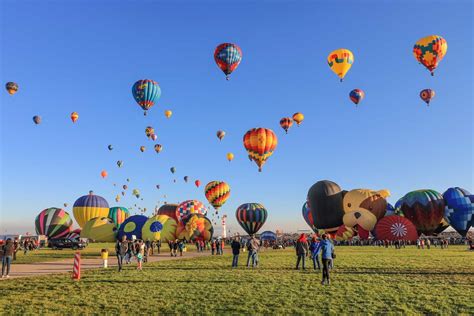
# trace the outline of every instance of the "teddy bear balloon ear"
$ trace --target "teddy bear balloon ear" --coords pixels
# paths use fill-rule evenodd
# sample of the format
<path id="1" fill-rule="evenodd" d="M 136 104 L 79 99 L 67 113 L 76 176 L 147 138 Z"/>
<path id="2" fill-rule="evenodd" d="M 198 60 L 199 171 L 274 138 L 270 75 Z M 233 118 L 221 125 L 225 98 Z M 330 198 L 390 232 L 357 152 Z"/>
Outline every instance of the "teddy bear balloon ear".
<path id="1" fill-rule="evenodd" d="M 390 196 L 391 195 L 389 190 L 385 189 L 377 191 L 378 194 L 384 198 L 386 198 Z"/>

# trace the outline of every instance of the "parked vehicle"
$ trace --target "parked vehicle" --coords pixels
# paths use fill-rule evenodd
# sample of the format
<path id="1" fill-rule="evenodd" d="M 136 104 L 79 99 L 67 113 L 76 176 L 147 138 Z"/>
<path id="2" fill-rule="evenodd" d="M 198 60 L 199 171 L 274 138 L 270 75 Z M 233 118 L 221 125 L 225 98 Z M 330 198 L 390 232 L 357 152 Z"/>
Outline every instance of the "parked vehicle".
<path id="1" fill-rule="evenodd" d="M 87 243 L 79 239 L 77 240 L 72 240 L 65 238 L 61 238 L 57 239 L 50 239 L 48 242 L 48 247 L 54 249 L 60 249 L 69 248 L 74 250 L 81 249 L 85 248 L 87 245 Z"/>

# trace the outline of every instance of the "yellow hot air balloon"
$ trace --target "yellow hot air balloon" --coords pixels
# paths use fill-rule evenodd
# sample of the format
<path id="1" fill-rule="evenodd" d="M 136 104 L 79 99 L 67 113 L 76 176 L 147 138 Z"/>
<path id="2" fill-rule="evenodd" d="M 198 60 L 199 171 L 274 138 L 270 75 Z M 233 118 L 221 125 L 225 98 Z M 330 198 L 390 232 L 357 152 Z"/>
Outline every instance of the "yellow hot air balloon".
<path id="1" fill-rule="evenodd" d="M 140 146 L 140 151 L 143 152 L 146 150 L 145 146 Z"/>
<path id="2" fill-rule="evenodd" d="M 227 158 L 227 159 L 229 162 L 233 160 L 234 158 L 234 154 L 229 152 L 229 154 L 228 152 L 226 156 Z"/>
<path id="3" fill-rule="evenodd" d="M 166 110 L 164 113 L 166 117 L 166 118 L 170 118 L 172 115 L 172 111 L 170 110 Z"/>
<path id="4" fill-rule="evenodd" d="M 96 217 L 107 217 L 109 212 L 109 206 L 106 200 L 98 195 L 94 195 L 92 191 L 90 191 L 89 194 L 81 197 L 76 200 L 73 206 L 73 213 L 77 223 L 81 228 L 89 220 Z"/>
<path id="5" fill-rule="evenodd" d="M 254 128 L 246 132 L 243 139 L 244 146 L 248 153 L 250 159 L 256 163 L 259 168 L 259 172 L 261 172 L 262 168 L 266 161 L 273 153 L 277 146 L 278 142 L 277 137 L 273 131 L 269 129 L 265 128 Z"/>
<path id="6" fill-rule="evenodd" d="M 443 59 L 447 52 L 448 47 L 447 42 L 443 37 L 436 35 L 431 35 L 421 39 L 417 41 L 413 49 L 414 56 L 417 60 L 420 63 L 424 66 L 430 71 L 432 76 L 434 75 L 434 71 L 437 67 L 440 61 Z"/>
<path id="7" fill-rule="evenodd" d="M 298 112 L 296 113 L 292 116 L 292 118 L 297 124 L 298 127 L 304 119 L 304 115 L 302 113 Z"/>
<path id="8" fill-rule="evenodd" d="M 156 240 L 161 240 L 162 242 L 166 242 L 176 239 L 176 234 L 177 224 L 176 220 L 169 216 L 165 215 L 156 215 L 149 218 L 145 223 L 142 228 L 142 239 L 151 241 Z"/>
<path id="9" fill-rule="evenodd" d="M 339 49 L 330 53 L 327 59 L 329 66 L 334 73 L 339 77 L 342 83 L 344 77 L 351 67 L 354 61 L 354 57 L 352 52 L 347 49 Z"/>
<path id="10" fill-rule="evenodd" d="M 80 237 L 84 238 L 88 238 L 96 241 L 103 242 L 114 242 L 116 239 L 116 235 L 117 229 L 115 224 L 111 218 L 105 217 L 95 217 L 86 222 L 81 231 Z"/>

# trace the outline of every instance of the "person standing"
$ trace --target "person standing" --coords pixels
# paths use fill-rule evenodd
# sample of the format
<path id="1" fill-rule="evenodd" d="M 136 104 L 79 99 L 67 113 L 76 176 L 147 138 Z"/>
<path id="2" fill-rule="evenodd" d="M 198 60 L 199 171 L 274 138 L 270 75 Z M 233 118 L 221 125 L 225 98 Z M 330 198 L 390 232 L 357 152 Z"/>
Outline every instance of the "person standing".
<path id="1" fill-rule="evenodd" d="M 216 250 L 216 242 L 213 238 L 211 245 L 211 254 L 214 255 Z"/>
<path id="2" fill-rule="evenodd" d="M 118 262 L 118 271 L 120 272 L 122 270 L 123 260 L 127 253 L 129 249 L 128 243 L 126 239 L 126 236 L 122 236 L 122 240 L 120 241 L 119 239 L 116 243 L 116 245 L 115 249 Z"/>
<path id="3" fill-rule="evenodd" d="M 303 233 L 302 233 L 296 243 L 296 248 L 295 246 L 297 257 L 296 269 L 299 270 L 299 265 L 301 261 L 302 263 L 302 269 L 305 270 L 305 259 L 308 253 L 308 245 L 306 237 L 307 236 Z"/>
<path id="4" fill-rule="evenodd" d="M 253 234 L 247 244 L 248 253 L 249 251 L 247 262 L 247 267 L 251 266 L 250 265 L 250 259 L 252 262 L 252 267 L 257 267 L 258 265 L 258 251 L 260 247 L 260 243 L 258 239 Z"/>
<path id="5" fill-rule="evenodd" d="M 216 255 L 222 255 L 222 243 L 220 239 L 217 239 L 216 242 Z"/>
<path id="6" fill-rule="evenodd" d="M 180 240 L 176 243 L 178 243 L 178 249 L 180 253 L 180 256 L 183 256 L 183 251 L 185 246 L 183 241 L 181 240 Z"/>
<path id="7" fill-rule="evenodd" d="M 145 255 L 145 245 L 143 241 L 141 240 L 137 242 L 136 252 L 137 262 L 137 270 L 142 271 L 142 266 Z"/>
<path id="8" fill-rule="evenodd" d="M 232 253 L 233 255 L 232 268 L 236 268 L 238 265 L 238 259 L 240 252 L 241 245 L 238 237 L 235 237 L 231 244 Z"/>
<path id="9" fill-rule="evenodd" d="M 11 267 L 11 265 L 15 251 L 15 245 L 11 238 L 8 238 L 2 248 L 3 252 L 2 261 L 2 276 L 0 277 L 5 278 L 3 277 L 9 278 L 10 271 Z"/>
<path id="10" fill-rule="evenodd" d="M 321 245 L 322 259 L 323 268 L 322 273 L 322 280 L 321 284 L 330 284 L 329 267 L 332 260 L 334 251 L 334 247 L 330 240 L 328 238 L 326 234 L 323 234 L 322 237 Z"/>
<path id="11" fill-rule="evenodd" d="M 319 255 L 321 247 L 321 243 L 319 241 L 316 237 L 317 236 L 313 236 L 309 249 L 311 253 L 313 263 L 313 267 L 315 271 L 316 269 L 320 270 L 321 268 L 320 262 L 319 258 Z M 316 267 L 317 265 L 317 269 Z"/>

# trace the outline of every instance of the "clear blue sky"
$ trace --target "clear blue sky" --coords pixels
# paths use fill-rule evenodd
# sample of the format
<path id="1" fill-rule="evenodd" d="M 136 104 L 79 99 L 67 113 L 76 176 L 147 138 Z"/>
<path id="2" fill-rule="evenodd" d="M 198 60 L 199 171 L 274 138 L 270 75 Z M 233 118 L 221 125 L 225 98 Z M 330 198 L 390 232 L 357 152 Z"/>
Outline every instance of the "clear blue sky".
<path id="1" fill-rule="evenodd" d="M 294 230 L 307 227 L 301 216 L 301 207 L 311 184 L 322 179 L 331 179 L 345 189 L 360 188 L 391 189 L 391 203 L 413 189 L 431 188 L 442 192 L 451 185 L 473 190 L 473 1 L 348 1 L 337 4 L 327 1 L 256 1 L 225 3 L 220 1 L 116 1 L 4 1 L 0 3 L 1 51 L 1 82 L 16 81 L 21 90 L 13 97 L 1 91 L 1 200 L 0 233 L 32 231 L 35 215 L 45 208 L 69 203 L 68 212 L 77 198 L 92 189 L 115 206 L 115 197 L 126 178 L 130 178 L 129 189 L 139 188 L 144 199 L 138 204 L 151 210 L 160 201 L 176 202 L 188 199 L 204 200 L 203 187 L 209 180 L 226 180 L 232 188 L 231 197 L 221 211 L 229 215 L 228 225 L 234 230 L 238 227 L 234 216 L 236 207 L 244 202 L 261 202 L 269 210 L 269 218 L 263 229 Z M 249 162 L 242 144 L 242 136 L 249 129 L 257 126 L 271 128 L 278 134 L 279 145 L 261 173 Z M 417 39 L 431 34 L 442 35 L 448 42 L 448 52 L 433 77 L 413 58 L 412 49 Z M 228 83 L 213 61 L 213 49 L 221 42 L 235 42 L 243 49 L 243 60 Z M 162 87 L 162 97 L 146 118 L 132 98 L 131 87 L 135 81 L 143 78 L 155 79 Z M 356 61 L 342 84 L 330 70 L 325 60 L 330 51 L 345 47 L 353 51 Z M 293 127 L 287 136 L 279 126 L 279 119 L 299 111 L 307 117 L 299 128 Z M 164 150 L 157 156 L 143 133 L 147 125 L 154 126 Z M 363 89 L 367 96 L 357 110 L 349 100 L 348 93 L 355 88 Z M 433 88 L 437 95 L 428 109 L 419 98 L 419 90 Z M 220 144 L 214 134 L 219 128 L 227 131 L 226 137 Z M 138 202 L 129 195 L 119 203 L 127 207 Z M 73 110 L 80 114 L 79 120 L 74 126 L 68 117 Z M 31 120 L 33 115 L 42 115 L 43 123 L 36 127 Z M 235 161 L 228 163 L 225 156 L 227 152 L 235 153 Z M 167 121 L 162 113 L 171 108 L 174 116 Z M 203 188 L 197 190 L 192 183 L 196 179 L 202 180 Z M 108 170 L 109 176 L 105 181 L 99 176 L 102 169 Z M 115 164 L 120 158 L 125 165 L 119 170 Z M 182 179 L 186 174 L 193 180 L 186 185 Z M 140 144 L 148 147 L 146 153 L 139 153 Z M 174 177 L 169 170 L 172 165 L 178 170 Z M 114 144 L 115 150 L 108 152 L 107 144 Z"/>

